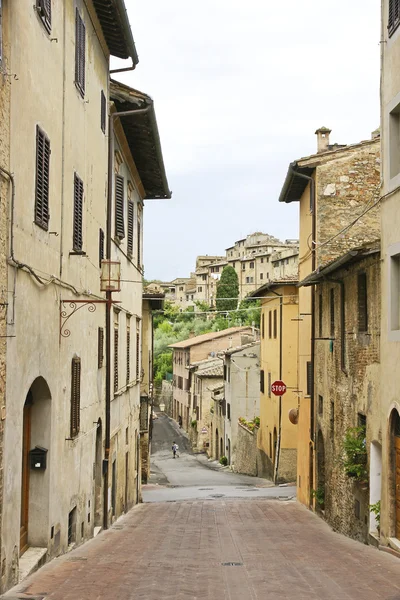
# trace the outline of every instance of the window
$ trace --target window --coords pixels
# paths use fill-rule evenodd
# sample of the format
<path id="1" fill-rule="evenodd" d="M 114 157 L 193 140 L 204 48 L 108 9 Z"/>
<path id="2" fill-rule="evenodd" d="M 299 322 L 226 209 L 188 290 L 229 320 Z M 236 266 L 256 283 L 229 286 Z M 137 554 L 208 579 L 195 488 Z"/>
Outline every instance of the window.
<path id="1" fill-rule="evenodd" d="M 323 414 L 323 398 L 320 394 L 318 397 L 318 413 L 321 417 Z"/>
<path id="2" fill-rule="evenodd" d="M 105 239 L 104 232 L 100 227 L 99 232 L 99 266 L 101 269 L 101 265 L 103 258 L 104 260 L 104 241 Z"/>
<path id="3" fill-rule="evenodd" d="M 270 310 L 268 315 L 269 321 L 268 325 L 269 333 L 269 338 L 272 338 L 272 311 Z"/>
<path id="4" fill-rule="evenodd" d="M 202 292 L 202 288 L 200 285 L 198 288 L 198 292 Z"/>
<path id="5" fill-rule="evenodd" d="M 71 404 L 70 427 L 70 437 L 72 438 L 78 435 L 80 427 L 80 396 L 81 374 L 81 362 L 79 357 L 73 357 L 71 365 Z"/>
<path id="6" fill-rule="evenodd" d="M 243 262 L 242 266 L 242 270 L 245 270 L 246 268 L 245 264 Z"/>
<path id="7" fill-rule="evenodd" d="M 312 392 L 312 374 L 313 376 L 312 369 L 312 363 L 313 362 L 309 361 L 306 363 L 307 375 L 307 396 L 311 396 Z"/>
<path id="8" fill-rule="evenodd" d="M 73 224 L 73 248 L 74 252 L 82 252 L 83 244 L 83 182 L 75 172 L 74 177 L 74 201 Z"/>
<path id="9" fill-rule="evenodd" d="M 357 418 L 357 426 L 364 429 L 365 432 L 366 430 L 367 422 L 367 418 L 364 414 L 360 413 L 358 413 Z"/>
<path id="10" fill-rule="evenodd" d="M 250 268 L 253 269 L 254 267 L 254 263 L 252 260 L 250 263 Z"/>
<path id="11" fill-rule="evenodd" d="M 129 385 L 130 381 L 130 317 L 127 317 L 126 324 L 126 329 L 127 327 L 126 334 L 126 385 Z"/>
<path id="12" fill-rule="evenodd" d="M 49 216 L 49 187 L 50 153 L 51 153 L 49 140 L 45 133 L 37 126 L 36 133 L 36 174 L 35 197 L 35 223 L 45 230 L 48 230 Z"/>
<path id="13" fill-rule="evenodd" d="M 236 264 L 234 260 L 232 263 L 232 267 L 235 268 L 235 264 Z"/>
<path id="14" fill-rule="evenodd" d="M 264 259 L 262 256 L 261 258 L 261 263 L 265 262 L 264 261 Z"/>
<path id="15" fill-rule="evenodd" d="M 319 337 L 321 338 L 323 334 L 323 297 L 321 292 L 319 295 L 319 304 L 318 313 L 319 325 L 318 329 L 319 333 Z"/>
<path id="16" fill-rule="evenodd" d="M 42 21 L 49 34 L 51 31 L 51 0 L 37 0 L 36 5 L 37 13 L 39 17 Z"/>
<path id="17" fill-rule="evenodd" d="M 264 274 L 262 273 L 260 273 L 260 279 L 263 280 L 264 278 Z"/>
<path id="18" fill-rule="evenodd" d="M 136 321 L 136 377 L 137 383 L 140 379 L 140 321 L 138 318 Z"/>
<path id="19" fill-rule="evenodd" d="M 268 372 L 268 397 L 271 398 L 271 390 L 272 380 L 272 376 L 271 372 Z"/>
<path id="20" fill-rule="evenodd" d="M 260 389 L 261 393 L 264 393 L 264 370 L 260 370 Z"/>
<path id="21" fill-rule="evenodd" d="M 389 162 L 390 178 L 396 177 L 400 172 L 400 103 L 389 113 L 389 123 L 388 121 L 389 129 Z"/>
<path id="22" fill-rule="evenodd" d="M 389 37 L 391 36 L 400 24 L 400 4 L 399 0 L 389 0 L 389 10 L 388 29 Z"/>
<path id="23" fill-rule="evenodd" d="M 134 229 L 134 202 L 128 198 L 128 220 L 127 227 L 128 231 L 127 244 L 127 248 L 128 256 L 131 257 L 133 256 Z"/>
<path id="24" fill-rule="evenodd" d="M 124 220 L 124 178 L 117 174 L 115 182 L 115 236 L 121 240 L 125 237 Z"/>
<path id="25" fill-rule="evenodd" d="M 261 317 L 261 331 L 262 337 L 264 340 L 265 334 L 265 317 L 264 312 Z"/>
<path id="26" fill-rule="evenodd" d="M 106 99 L 105 95 L 103 91 L 101 91 L 101 129 L 105 134 L 106 130 L 106 114 L 107 112 Z"/>
<path id="27" fill-rule="evenodd" d="M 118 362 L 119 357 L 118 355 L 119 335 L 118 328 L 114 328 L 114 392 L 115 394 L 118 390 L 118 370 L 119 372 L 118 365 L 119 367 Z"/>
<path id="28" fill-rule="evenodd" d="M 335 292 L 333 288 L 331 288 L 330 293 L 330 336 L 332 339 L 335 335 Z"/>
<path id="29" fill-rule="evenodd" d="M 75 84 L 83 98 L 85 94 L 85 25 L 79 13 L 78 9 L 76 9 L 76 20 L 75 24 L 76 28 L 75 35 Z"/>
<path id="30" fill-rule="evenodd" d="M 276 340 L 277 336 L 277 311 L 275 308 L 273 315 L 273 319 L 274 337 Z"/>
<path id="31" fill-rule="evenodd" d="M 207 277 L 207 275 L 205 274 L 202 275 L 202 280 L 205 281 L 206 281 Z"/>
<path id="32" fill-rule="evenodd" d="M 104 329 L 100 326 L 98 329 L 98 367 L 99 369 L 103 367 L 104 353 Z"/>
<path id="33" fill-rule="evenodd" d="M 358 290 L 358 328 L 359 332 L 368 332 L 368 317 L 367 294 L 367 280 L 366 273 L 359 273 L 358 276 L 357 286 Z"/>
<path id="34" fill-rule="evenodd" d="M 231 420 L 230 405 L 230 403 L 227 403 L 227 416 L 228 420 Z"/>
<path id="35" fill-rule="evenodd" d="M 227 366 L 225 363 L 223 366 L 223 375 L 224 381 L 227 381 Z"/>
<path id="36" fill-rule="evenodd" d="M 333 437 L 334 432 L 334 428 L 335 412 L 334 402 L 332 400 L 330 404 L 331 405 L 330 418 L 330 431 Z"/>

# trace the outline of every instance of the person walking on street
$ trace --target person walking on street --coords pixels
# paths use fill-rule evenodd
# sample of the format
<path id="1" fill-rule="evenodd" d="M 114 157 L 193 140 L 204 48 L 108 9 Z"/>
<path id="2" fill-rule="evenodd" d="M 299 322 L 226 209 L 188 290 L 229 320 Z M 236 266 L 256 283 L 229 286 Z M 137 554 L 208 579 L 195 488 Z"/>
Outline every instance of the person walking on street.
<path id="1" fill-rule="evenodd" d="M 177 453 L 179 447 L 178 446 L 175 441 L 174 441 L 172 445 L 173 458 L 179 457 L 179 455 Z"/>

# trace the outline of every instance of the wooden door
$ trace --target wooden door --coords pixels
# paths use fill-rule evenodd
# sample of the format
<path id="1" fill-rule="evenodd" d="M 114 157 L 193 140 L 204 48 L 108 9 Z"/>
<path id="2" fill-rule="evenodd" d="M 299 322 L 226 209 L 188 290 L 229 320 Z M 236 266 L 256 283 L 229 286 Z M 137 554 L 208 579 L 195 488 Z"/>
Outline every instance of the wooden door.
<path id="1" fill-rule="evenodd" d="M 396 538 L 400 540 L 400 437 L 394 436 L 395 454 L 395 493 L 396 523 Z"/>
<path id="2" fill-rule="evenodd" d="M 20 556 L 28 549 L 28 529 L 29 507 L 29 477 L 30 473 L 29 458 L 29 454 L 31 439 L 31 402 L 29 397 L 25 403 L 23 415 L 23 437 L 22 460 L 22 471 L 21 494 L 21 513 L 20 536 Z"/>

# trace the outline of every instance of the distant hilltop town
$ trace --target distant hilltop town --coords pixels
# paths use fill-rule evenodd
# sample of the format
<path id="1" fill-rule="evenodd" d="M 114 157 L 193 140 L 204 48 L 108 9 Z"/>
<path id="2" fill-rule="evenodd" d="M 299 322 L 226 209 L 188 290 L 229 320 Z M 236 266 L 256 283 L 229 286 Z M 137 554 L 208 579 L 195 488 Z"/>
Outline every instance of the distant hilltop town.
<path id="1" fill-rule="evenodd" d="M 270 281 L 280 280 L 297 276 L 298 268 L 299 241 L 295 239 L 288 239 L 282 241 L 268 234 L 260 232 L 256 232 L 235 242 L 233 246 L 226 249 L 224 256 L 217 256 L 201 255 L 196 258 L 195 271 L 191 273 L 189 277 L 178 277 L 169 282 L 158 282 L 157 285 L 164 291 L 166 299 L 178 306 L 182 310 L 192 306 L 196 308 L 196 302 L 201 301 L 213 307 L 215 299 L 217 283 L 225 266 L 230 265 L 236 270 L 239 282 L 239 298 L 243 299 L 249 294 Z"/>

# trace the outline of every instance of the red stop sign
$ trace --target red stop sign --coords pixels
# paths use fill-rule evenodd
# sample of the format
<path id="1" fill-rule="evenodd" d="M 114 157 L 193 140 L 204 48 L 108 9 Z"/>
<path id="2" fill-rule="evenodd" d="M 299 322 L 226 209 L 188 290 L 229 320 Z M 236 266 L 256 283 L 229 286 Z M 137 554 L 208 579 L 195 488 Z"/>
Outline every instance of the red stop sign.
<path id="1" fill-rule="evenodd" d="M 271 386 L 271 390 L 274 395 L 278 396 L 282 396 L 286 391 L 286 385 L 283 381 L 279 380 L 276 380 Z"/>

